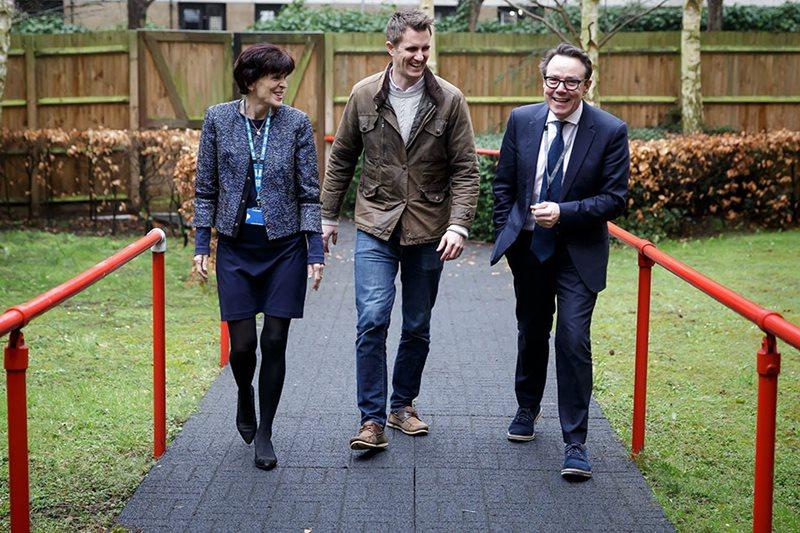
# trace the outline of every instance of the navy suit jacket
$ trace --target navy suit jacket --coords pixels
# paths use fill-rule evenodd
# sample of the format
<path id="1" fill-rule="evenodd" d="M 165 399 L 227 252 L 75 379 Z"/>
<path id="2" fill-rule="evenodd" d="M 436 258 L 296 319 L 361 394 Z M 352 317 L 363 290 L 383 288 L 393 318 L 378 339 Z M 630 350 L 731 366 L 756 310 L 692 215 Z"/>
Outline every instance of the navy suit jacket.
<path id="1" fill-rule="evenodd" d="M 611 115 L 584 102 L 582 112 L 559 198 L 560 217 L 556 227 L 559 241 L 564 243 L 581 279 L 591 291 L 596 293 L 605 288 L 609 248 L 607 222 L 625 212 L 630 160 L 626 123 Z M 518 107 L 511 112 L 503 140 L 495 179 L 493 183 L 494 201 L 493 219 L 496 239 L 491 259 L 492 265 L 498 261 L 519 236 L 530 208 L 540 146 L 548 112 L 546 103 Z"/>

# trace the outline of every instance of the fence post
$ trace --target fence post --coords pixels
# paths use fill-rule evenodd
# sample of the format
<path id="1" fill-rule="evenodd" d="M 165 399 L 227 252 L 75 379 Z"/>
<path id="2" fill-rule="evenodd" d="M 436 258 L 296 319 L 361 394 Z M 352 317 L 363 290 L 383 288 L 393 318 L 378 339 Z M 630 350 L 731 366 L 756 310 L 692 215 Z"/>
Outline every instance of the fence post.
<path id="1" fill-rule="evenodd" d="M 28 348 L 25 344 L 24 336 L 21 330 L 15 330 L 10 333 L 8 344 L 4 352 L 4 363 L 7 379 L 7 403 L 10 515 L 10 524 L 12 533 L 28 533 L 30 529 L 29 502 L 29 479 L 27 425 L 26 373 L 28 366 Z"/>
<path id="2" fill-rule="evenodd" d="M 165 287 L 164 256 L 166 249 L 166 235 L 162 229 L 158 228 L 151 231 L 161 233 L 161 240 L 151 248 L 152 256 L 153 326 L 153 371 L 154 381 L 153 385 L 154 397 L 154 457 L 158 458 L 164 454 L 166 446 L 166 387 L 165 364 Z"/>
<path id="3" fill-rule="evenodd" d="M 632 455 L 638 455 L 644 447 L 647 377 L 651 288 L 652 267 L 655 262 L 639 251 L 638 260 L 639 271 L 638 288 L 637 319 L 635 365 L 632 430 Z"/>
<path id="4" fill-rule="evenodd" d="M 228 364 L 229 360 L 230 352 L 230 345 L 229 332 L 227 322 L 221 320 L 220 325 L 220 358 L 219 365 L 221 368 Z"/>
<path id="5" fill-rule="evenodd" d="M 757 371 L 759 376 L 758 389 L 758 400 L 756 426 L 755 472 L 754 495 L 753 532 L 772 532 L 773 491 L 777 393 L 777 383 L 780 370 L 780 355 L 777 350 L 775 335 L 767 334 L 762 341 L 762 348 L 757 354 Z"/>

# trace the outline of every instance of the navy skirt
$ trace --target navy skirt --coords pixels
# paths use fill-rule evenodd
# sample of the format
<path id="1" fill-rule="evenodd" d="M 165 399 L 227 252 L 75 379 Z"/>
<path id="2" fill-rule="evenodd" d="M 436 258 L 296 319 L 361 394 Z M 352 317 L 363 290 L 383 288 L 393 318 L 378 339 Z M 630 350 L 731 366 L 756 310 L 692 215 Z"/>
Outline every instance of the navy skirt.
<path id="1" fill-rule="evenodd" d="M 236 238 L 219 235 L 217 250 L 216 274 L 222 322 L 250 318 L 261 312 L 269 316 L 288 318 L 302 318 L 307 280 L 307 244 L 305 234 L 301 233 L 273 240 L 268 240 L 263 226 L 243 224 Z"/>

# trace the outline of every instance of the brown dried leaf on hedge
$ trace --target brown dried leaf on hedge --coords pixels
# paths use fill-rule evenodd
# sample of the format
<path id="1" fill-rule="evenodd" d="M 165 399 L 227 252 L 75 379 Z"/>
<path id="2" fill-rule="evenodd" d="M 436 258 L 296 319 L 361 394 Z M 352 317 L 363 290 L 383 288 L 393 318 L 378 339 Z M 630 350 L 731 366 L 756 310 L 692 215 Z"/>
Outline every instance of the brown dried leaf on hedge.
<path id="1" fill-rule="evenodd" d="M 715 215 L 729 221 L 735 220 L 761 227 L 782 227 L 796 223 L 798 178 L 800 154 L 800 132 L 779 130 L 756 134 L 739 134 L 675 136 L 649 141 L 631 141 L 631 176 L 628 203 L 629 211 L 622 224 L 641 233 L 663 236 L 681 234 L 690 224 Z"/>

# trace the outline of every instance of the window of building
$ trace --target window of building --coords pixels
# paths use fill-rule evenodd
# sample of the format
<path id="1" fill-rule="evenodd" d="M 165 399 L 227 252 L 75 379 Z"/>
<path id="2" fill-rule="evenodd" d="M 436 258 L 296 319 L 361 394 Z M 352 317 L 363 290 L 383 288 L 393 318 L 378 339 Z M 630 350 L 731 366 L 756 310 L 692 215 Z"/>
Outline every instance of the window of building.
<path id="1" fill-rule="evenodd" d="M 516 9 L 511 7 L 503 6 L 499 6 L 497 9 L 498 17 L 498 21 L 502 24 L 510 24 L 515 23 L 522 18 L 522 13 Z"/>
<path id="2" fill-rule="evenodd" d="M 283 6 L 283 4 L 255 4 L 255 21 L 260 22 L 266 22 L 274 20 Z"/>
<path id="3" fill-rule="evenodd" d="M 57 0 L 17 0 L 16 5 L 16 10 L 32 15 L 55 14 L 61 16 L 64 10 L 63 1 Z"/>
<path id="4" fill-rule="evenodd" d="M 441 21 L 445 17 L 452 16 L 456 15 L 457 10 L 457 6 L 434 6 L 434 18 L 436 22 Z"/>
<path id="5" fill-rule="evenodd" d="M 181 2 L 179 5 L 179 28 L 191 30 L 226 30 L 226 21 L 225 4 L 219 3 L 185 3 Z"/>

